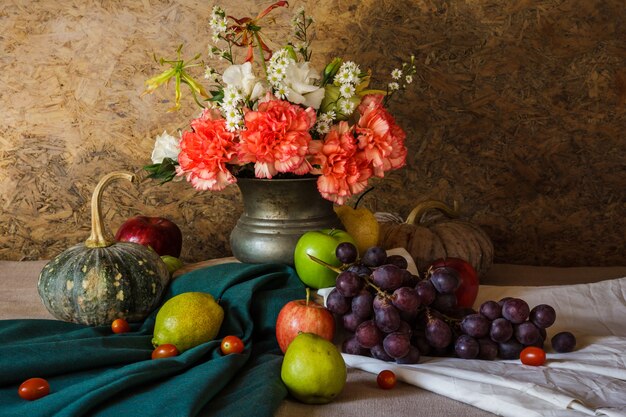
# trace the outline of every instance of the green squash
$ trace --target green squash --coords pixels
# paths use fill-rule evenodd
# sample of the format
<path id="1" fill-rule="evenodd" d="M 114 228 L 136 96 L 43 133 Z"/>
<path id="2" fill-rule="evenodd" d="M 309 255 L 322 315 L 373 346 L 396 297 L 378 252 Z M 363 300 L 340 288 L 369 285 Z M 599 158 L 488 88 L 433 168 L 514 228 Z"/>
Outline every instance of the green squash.
<path id="1" fill-rule="evenodd" d="M 87 241 L 67 249 L 45 265 L 40 274 L 38 284 L 38 291 L 44 305 L 53 316 L 60 320 L 90 325 L 108 325 L 117 318 L 124 318 L 130 322 L 140 321 L 147 317 L 159 304 L 170 279 L 170 274 L 165 264 L 156 252 L 142 245 L 129 242 L 116 242 L 106 234 L 101 218 L 100 202 L 103 189 L 112 181 L 118 179 L 126 179 L 130 181 L 135 177 L 131 174 L 122 172 L 114 172 L 103 177 L 94 191 L 91 203 L 92 225 L 91 234 Z"/>

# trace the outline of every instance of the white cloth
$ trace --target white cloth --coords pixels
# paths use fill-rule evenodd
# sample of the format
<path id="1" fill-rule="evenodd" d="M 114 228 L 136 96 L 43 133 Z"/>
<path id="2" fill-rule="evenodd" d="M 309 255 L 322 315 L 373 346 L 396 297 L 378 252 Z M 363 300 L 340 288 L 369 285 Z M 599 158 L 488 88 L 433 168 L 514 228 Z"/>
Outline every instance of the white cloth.
<path id="1" fill-rule="evenodd" d="M 557 313 L 556 323 L 548 329 L 547 360 L 544 366 L 536 367 L 524 365 L 518 360 L 499 360 L 491 361 L 448 358 L 423 357 L 418 365 L 400 365 L 367 357 L 344 354 L 346 365 L 376 374 L 385 369 L 393 370 L 399 380 L 502 416 L 513 417 L 557 417 L 590 415 L 616 417 L 626 417 L 626 277 L 589 284 L 536 287 L 494 286 L 481 285 L 475 307 L 487 300 L 498 300 L 506 296 L 522 298 L 532 307 L 538 304 L 548 304 L 554 307 Z M 551 336 L 561 331 L 570 331 L 577 337 L 577 346 L 574 352 L 560 354 L 552 352 L 549 342 Z M 323 296 L 329 289 L 319 291 Z"/>

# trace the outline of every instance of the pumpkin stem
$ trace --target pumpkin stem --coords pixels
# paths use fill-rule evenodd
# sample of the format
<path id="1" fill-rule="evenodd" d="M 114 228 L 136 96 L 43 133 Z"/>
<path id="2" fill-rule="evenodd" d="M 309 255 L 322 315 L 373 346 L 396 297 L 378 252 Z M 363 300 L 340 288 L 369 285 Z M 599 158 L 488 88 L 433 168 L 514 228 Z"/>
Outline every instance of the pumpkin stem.
<path id="1" fill-rule="evenodd" d="M 459 205 L 456 199 L 453 203 L 453 209 L 443 202 L 438 200 L 427 200 L 416 205 L 410 213 L 405 222 L 407 224 L 415 224 L 416 220 L 419 222 L 423 214 L 432 209 L 436 209 L 442 212 L 446 215 L 451 218 L 455 218 L 459 217 Z"/>
<path id="2" fill-rule="evenodd" d="M 85 243 L 86 247 L 91 248 L 106 247 L 112 245 L 115 241 L 108 233 L 104 227 L 101 214 L 101 199 L 103 190 L 109 183 L 119 179 L 125 179 L 132 182 L 135 177 L 133 174 L 127 172 L 117 171 L 106 175 L 99 181 L 93 192 L 91 202 L 91 234 Z"/>

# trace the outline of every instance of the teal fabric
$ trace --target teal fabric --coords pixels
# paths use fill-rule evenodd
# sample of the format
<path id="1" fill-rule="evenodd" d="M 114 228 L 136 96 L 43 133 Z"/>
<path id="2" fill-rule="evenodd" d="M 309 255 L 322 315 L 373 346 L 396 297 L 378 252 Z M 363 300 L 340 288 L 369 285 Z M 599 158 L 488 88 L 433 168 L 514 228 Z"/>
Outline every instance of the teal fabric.
<path id="1" fill-rule="evenodd" d="M 210 267 L 185 274 L 172 282 L 165 299 L 184 292 L 195 291 L 208 292 L 221 302 L 226 314 L 218 338 L 189 350 L 174 358 L 151 360 L 151 341 L 156 311 L 142 323 L 132 325 L 132 332 L 118 335 L 112 333 L 109 327 L 91 327 L 51 320 L 0 320 L 0 417 L 75 416 L 160 416 L 177 417 L 201 415 L 216 416 L 271 416 L 287 392 L 279 377 L 282 356 L 275 339 L 275 322 L 279 311 L 287 301 L 304 297 L 304 287 L 291 267 L 274 264 L 254 265 L 233 263 Z M 47 378 L 52 392 L 47 396 L 34 401 L 23 400 L 16 393 L 21 382 L 32 377 Z M 223 356 L 219 348 L 221 337 L 230 334 L 241 337 L 246 347 L 243 353 Z"/>

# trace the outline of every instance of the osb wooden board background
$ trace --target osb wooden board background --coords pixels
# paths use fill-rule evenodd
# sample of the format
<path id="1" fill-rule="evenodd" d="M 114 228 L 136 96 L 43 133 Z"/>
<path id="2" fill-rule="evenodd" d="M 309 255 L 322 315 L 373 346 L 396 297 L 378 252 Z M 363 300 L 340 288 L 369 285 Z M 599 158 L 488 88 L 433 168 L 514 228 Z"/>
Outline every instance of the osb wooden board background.
<path id="1" fill-rule="evenodd" d="M 626 9 L 622 0 L 436 0 L 313 0 L 291 2 L 291 10 L 304 5 L 317 20 L 313 59 L 319 68 L 336 54 L 373 70 L 377 81 L 387 82 L 387 73 L 413 52 L 418 60 L 418 76 L 413 90 L 391 106 L 408 135 L 409 155 L 406 168 L 388 175 L 364 201 L 371 209 L 407 215 L 416 201 L 427 196 L 461 203 L 465 216 L 485 228 L 495 243 L 497 262 L 554 265 L 625 265 L 624 237 L 626 229 Z M 207 22 L 213 1 L 187 0 L 98 1 L 88 0 L 3 0 L 0 12 L 0 260 L 47 259 L 88 236 L 90 195 L 99 177 L 117 168 L 145 175 L 140 168 L 148 163 L 155 135 L 182 127 L 197 110 L 189 99 L 180 114 L 166 114 L 172 90 L 140 98 L 144 80 L 160 71 L 151 54 L 173 58 L 176 46 L 183 42 L 188 56 L 205 50 L 210 34 Z M 228 235 L 242 209 L 237 186 L 220 193 L 198 193 L 185 183 L 158 184 L 145 180 L 137 185 L 117 184 L 105 195 L 106 221 L 113 232 L 128 217 L 139 213 L 166 216 L 178 223 L 185 234 L 183 256 L 187 262 L 229 255 Z M 257 1 L 222 2 L 234 16 L 254 15 L 270 3 Z M 289 11 L 271 13 L 285 18 L 267 32 L 268 38 L 285 39 L 289 31 Z"/>

